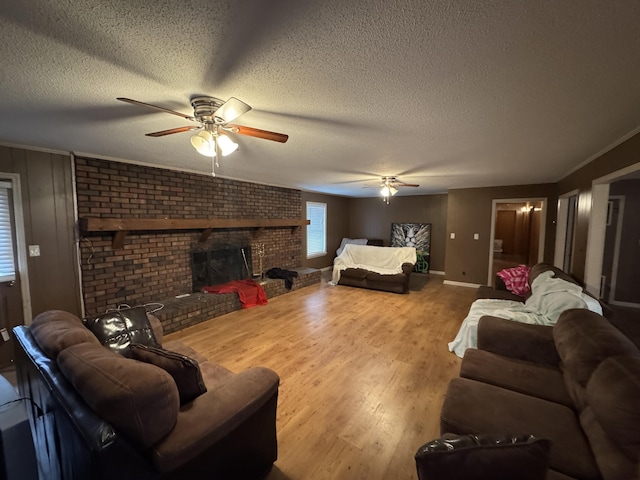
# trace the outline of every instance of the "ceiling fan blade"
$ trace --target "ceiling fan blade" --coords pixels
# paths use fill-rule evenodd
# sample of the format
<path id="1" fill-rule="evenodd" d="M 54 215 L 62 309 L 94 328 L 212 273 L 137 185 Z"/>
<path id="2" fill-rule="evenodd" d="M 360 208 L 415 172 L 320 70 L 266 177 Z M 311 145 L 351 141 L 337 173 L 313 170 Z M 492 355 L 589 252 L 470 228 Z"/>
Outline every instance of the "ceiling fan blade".
<path id="1" fill-rule="evenodd" d="M 267 131 L 245 126 L 235 125 L 229 125 L 224 127 L 234 133 L 270 140 L 282 143 L 285 143 L 288 139 L 288 135 L 284 134 Z"/>
<path id="2" fill-rule="evenodd" d="M 234 97 L 232 97 L 215 111 L 214 116 L 216 119 L 220 119 L 223 124 L 229 123 L 244 114 L 251 110 L 251 107 L 247 104 Z"/>
<path id="3" fill-rule="evenodd" d="M 186 126 L 155 132 L 145 134 L 146 136 L 155 137 L 159 137 L 176 133 L 180 133 L 189 131 L 193 130 L 197 130 L 203 128 L 200 126 Z"/>
<path id="4" fill-rule="evenodd" d="M 150 108 L 167 113 L 175 115 L 188 120 L 195 121 L 195 118 L 191 116 L 178 112 L 162 107 L 127 98 L 122 97 L 118 97 L 117 100 L 136 105 Z"/>
<path id="5" fill-rule="evenodd" d="M 411 187 L 419 187 L 419 184 L 412 184 L 400 183 L 396 183 L 396 186 Z"/>

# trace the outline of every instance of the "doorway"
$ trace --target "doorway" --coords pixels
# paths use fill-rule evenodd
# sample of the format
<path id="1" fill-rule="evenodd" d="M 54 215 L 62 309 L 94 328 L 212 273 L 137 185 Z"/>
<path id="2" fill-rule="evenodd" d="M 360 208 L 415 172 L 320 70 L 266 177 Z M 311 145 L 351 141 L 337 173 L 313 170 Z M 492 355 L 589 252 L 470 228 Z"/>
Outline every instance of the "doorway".
<path id="1" fill-rule="evenodd" d="M 618 180 L 640 177 L 640 163 L 638 163 L 596 179 L 592 181 L 591 202 L 587 239 L 587 247 L 584 278 L 587 291 L 594 295 L 599 295 L 601 289 L 603 260 L 605 245 L 607 214 L 609 204 L 610 184 Z"/>
<path id="2" fill-rule="evenodd" d="M 25 243 L 19 175 L 0 173 L 0 369 L 12 365 L 14 358 L 12 327 L 24 324 L 31 312 L 28 290 L 28 277 L 26 265 Z"/>
<path id="3" fill-rule="evenodd" d="M 493 206 L 491 235 L 490 264 L 488 284 L 493 286 L 496 273 L 502 269 L 514 267 L 522 264 L 531 265 L 542 261 L 545 230 L 546 206 L 546 199 L 528 199 L 493 200 Z"/>

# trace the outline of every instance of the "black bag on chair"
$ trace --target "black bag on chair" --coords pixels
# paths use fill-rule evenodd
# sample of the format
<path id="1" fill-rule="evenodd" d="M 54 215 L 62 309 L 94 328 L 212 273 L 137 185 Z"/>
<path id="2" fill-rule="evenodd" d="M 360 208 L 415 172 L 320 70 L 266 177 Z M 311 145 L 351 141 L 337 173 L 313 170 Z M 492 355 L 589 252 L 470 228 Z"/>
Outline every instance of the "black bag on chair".
<path id="1" fill-rule="evenodd" d="M 110 311 L 101 315 L 85 318 L 83 321 L 86 327 L 94 333 L 103 346 L 107 347 L 126 357 L 131 357 L 129 346 L 133 343 L 137 343 L 153 347 L 160 347 L 155 337 L 144 306 L 127 308 Z"/>

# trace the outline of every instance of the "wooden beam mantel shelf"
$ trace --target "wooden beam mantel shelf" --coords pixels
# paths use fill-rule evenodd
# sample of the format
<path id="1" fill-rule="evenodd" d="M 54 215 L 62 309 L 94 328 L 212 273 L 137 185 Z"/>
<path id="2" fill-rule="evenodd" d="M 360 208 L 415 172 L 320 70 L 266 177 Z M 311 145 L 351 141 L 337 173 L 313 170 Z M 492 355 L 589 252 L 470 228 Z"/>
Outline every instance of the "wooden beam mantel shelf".
<path id="1" fill-rule="evenodd" d="M 125 219 L 84 217 L 80 219 L 80 227 L 83 232 L 114 232 L 113 249 L 122 248 L 126 234 L 131 231 L 178 230 L 203 230 L 198 242 L 205 242 L 214 229 L 234 229 L 249 228 L 256 229 L 253 236 L 258 236 L 264 228 L 291 228 L 293 232 L 302 226 L 309 225 L 309 220 L 303 219 L 167 219 L 145 218 L 129 218 Z"/>

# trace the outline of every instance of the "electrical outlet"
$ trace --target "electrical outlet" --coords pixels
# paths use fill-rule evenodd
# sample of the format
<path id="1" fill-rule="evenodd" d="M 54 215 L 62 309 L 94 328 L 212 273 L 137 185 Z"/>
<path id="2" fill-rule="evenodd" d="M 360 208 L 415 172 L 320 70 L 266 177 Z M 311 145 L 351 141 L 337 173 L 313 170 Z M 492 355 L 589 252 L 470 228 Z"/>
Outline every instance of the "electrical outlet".
<path id="1" fill-rule="evenodd" d="M 29 256 L 32 257 L 39 257 L 40 255 L 40 246 L 38 245 L 29 245 Z"/>

